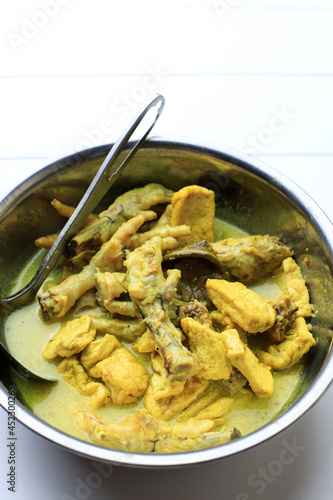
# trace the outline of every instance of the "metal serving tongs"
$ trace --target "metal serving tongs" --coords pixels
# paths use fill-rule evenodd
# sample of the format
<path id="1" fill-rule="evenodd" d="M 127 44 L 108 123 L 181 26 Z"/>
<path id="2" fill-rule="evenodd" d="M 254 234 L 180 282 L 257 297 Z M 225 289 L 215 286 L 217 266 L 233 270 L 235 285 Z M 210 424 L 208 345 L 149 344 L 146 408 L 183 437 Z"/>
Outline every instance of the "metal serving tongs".
<path id="1" fill-rule="evenodd" d="M 8 297 L 0 298 L 0 308 L 8 312 L 13 309 L 31 302 L 35 297 L 42 284 L 53 268 L 71 239 L 79 230 L 88 216 L 95 208 L 116 180 L 123 168 L 127 165 L 148 135 L 154 126 L 164 108 L 165 100 L 162 95 L 156 95 L 132 120 L 117 141 L 112 147 L 80 202 L 62 230 L 41 264 L 32 280 L 21 290 Z M 0 362 L 4 361 L 8 364 L 20 375 L 27 378 L 43 381 L 52 381 L 41 377 L 25 367 L 17 360 L 12 355 L 0 341 Z M 157 107 L 156 113 L 153 120 L 145 130 L 140 139 L 136 142 L 120 165 L 116 162 L 132 136 L 150 109 Z"/>

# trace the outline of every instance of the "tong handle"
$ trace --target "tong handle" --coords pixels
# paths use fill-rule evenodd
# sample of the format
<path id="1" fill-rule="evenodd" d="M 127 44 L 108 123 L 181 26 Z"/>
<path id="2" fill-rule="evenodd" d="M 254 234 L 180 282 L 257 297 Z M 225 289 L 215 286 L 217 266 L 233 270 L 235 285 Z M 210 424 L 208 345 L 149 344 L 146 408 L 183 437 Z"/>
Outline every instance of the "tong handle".
<path id="1" fill-rule="evenodd" d="M 154 126 L 160 115 L 165 105 L 165 98 L 158 94 L 135 116 L 116 142 L 115 142 L 88 188 L 75 210 L 59 234 L 56 240 L 46 255 L 32 280 L 22 289 L 9 297 L 0 298 L 0 305 L 8 309 L 26 304 L 33 300 L 39 288 L 51 271 L 62 254 L 71 239 L 81 227 L 88 216 L 95 208 L 116 180 L 123 168 L 127 165 L 148 135 Z M 156 115 L 139 140 L 136 142 L 120 165 L 116 164 L 120 155 L 124 150 L 130 139 L 150 109 L 159 106 L 156 111 Z"/>

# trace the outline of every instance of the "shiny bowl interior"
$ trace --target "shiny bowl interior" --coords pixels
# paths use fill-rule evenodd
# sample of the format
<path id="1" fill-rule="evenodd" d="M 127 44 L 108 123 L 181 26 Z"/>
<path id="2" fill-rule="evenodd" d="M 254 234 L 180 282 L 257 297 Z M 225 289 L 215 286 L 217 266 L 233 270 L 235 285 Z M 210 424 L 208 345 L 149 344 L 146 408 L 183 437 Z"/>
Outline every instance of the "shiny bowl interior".
<path id="1" fill-rule="evenodd" d="M 174 138 L 157 138 L 146 142 L 122 174 L 99 208 L 107 207 L 115 197 L 126 190 L 152 182 L 159 182 L 176 191 L 187 184 L 198 184 L 214 190 L 216 195 L 217 214 L 228 222 L 235 224 L 253 234 L 275 234 L 294 249 L 296 260 L 304 272 L 314 308 L 318 313 L 312 320 L 313 332 L 318 342 L 307 357 L 306 368 L 296 390 L 278 416 L 266 426 L 240 439 L 218 447 L 197 451 L 167 455 L 129 453 L 104 448 L 84 442 L 61 432 L 39 419 L 20 401 L 17 405 L 17 418 L 25 425 L 40 435 L 72 452 L 112 463 L 138 467 L 173 467 L 201 463 L 235 454 L 258 444 L 277 434 L 293 423 L 318 400 L 328 387 L 333 377 L 333 363 L 331 350 L 333 321 L 332 301 L 333 291 L 332 271 L 333 265 L 333 228 L 331 222 L 309 196 L 283 175 L 253 158 L 221 146 Z M 49 201 L 56 197 L 73 206 L 78 202 L 111 147 L 107 144 L 64 157 L 52 159 L 39 167 L 34 173 L 19 180 L 13 189 L 4 190 L 0 200 L 0 275 L 1 297 L 9 294 L 11 284 L 21 267 L 35 251 L 34 241 L 40 234 L 57 232 L 63 224 L 62 219 L 50 207 Z M 8 386 L 12 383 L 8 367 L 2 366 L 0 370 L 0 403 L 6 408 L 8 397 Z M 0 318 L 0 333 L 4 317 L 3 313 Z M 309 265 L 304 266 L 305 257 Z"/>

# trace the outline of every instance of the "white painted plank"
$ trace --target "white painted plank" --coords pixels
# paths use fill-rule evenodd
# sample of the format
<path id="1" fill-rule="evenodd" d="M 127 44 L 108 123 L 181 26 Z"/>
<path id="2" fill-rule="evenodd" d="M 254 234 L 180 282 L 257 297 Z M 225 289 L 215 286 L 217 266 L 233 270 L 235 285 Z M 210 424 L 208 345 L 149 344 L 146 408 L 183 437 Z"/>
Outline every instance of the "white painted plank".
<path id="1" fill-rule="evenodd" d="M 238 9 L 225 16 L 211 4 L 207 9 L 173 9 L 164 7 L 159 9 L 145 9 L 139 23 L 140 7 L 129 9 L 85 9 L 63 8 L 52 18 L 38 9 L 24 16 L 13 13 L 2 18 L 3 43 L 1 47 L 1 60 L 0 75 L 127 75 L 144 74 L 148 66 L 158 67 L 163 74 L 227 74 L 232 73 L 281 74 L 310 73 L 325 74 L 333 72 L 333 62 L 329 51 L 333 44 L 333 10 Z M 311 35 L 320 32 L 320 37 Z"/>
<path id="2" fill-rule="evenodd" d="M 332 78 L 268 77 L 263 78 L 243 77 L 167 77 L 148 73 L 141 77 L 97 78 L 52 78 L 42 79 L 34 78 L 1 80 L 0 106 L 2 117 L 0 124 L 1 149 L 0 157 L 34 157 L 47 156 L 66 149 L 77 151 L 93 145 L 111 142 L 116 139 L 128 120 L 147 98 L 158 91 L 166 96 L 166 106 L 159 121 L 154 129 L 153 134 L 180 135 L 213 141 L 241 149 L 252 154 L 264 154 L 333 153 L 331 134 L 333 110 Z"/>

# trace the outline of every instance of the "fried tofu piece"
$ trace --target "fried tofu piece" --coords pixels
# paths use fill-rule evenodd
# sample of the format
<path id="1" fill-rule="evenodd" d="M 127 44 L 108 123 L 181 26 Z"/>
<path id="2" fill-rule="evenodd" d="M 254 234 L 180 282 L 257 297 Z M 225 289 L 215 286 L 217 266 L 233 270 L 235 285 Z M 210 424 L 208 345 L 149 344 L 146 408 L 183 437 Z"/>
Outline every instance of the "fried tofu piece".
<path id="1" fill-rule="evenodd" d="M 222 333 L 225 345 L 227 356 L 233 366 L 241 372 L 248 381 L 251 388 L 258 398 L 269 396 L 273 393 L 274 381 L 270 369 L 258 360 L 254 353 L 240 340 L 238 332 L 234 329 L 226 330 Z"/>
<path id="2" fill-rule="evenodd" d="M 95 338 L 96 332 L 91 318 L 88 314 L 67 322 L 59 330 L 53 338 L 48 343 L 44 349 L 42 354 L 45 360 L 51 360 L 58 356 L 65 357 L 69 357 L 80 352 Z"/>
<path id="3" fill-rule="evenodd" d="M 185 381 L 173 381 L 166 377 L 154 373 L 144 399 L 144 406 L 149 412 L 155 418 L 167 421 L 172 419 L 179 413 L 188 407 L 207 387 L 208 381 L 195 376 Z"/>
<path id="4" fill-rule="evenodd" d="M 101 378 L 111 393 L 112 401 L 117 404 L 127 404 L 133 402 L 140 397 L 146 391 L 149 381 L 148 377 L 144 369 L 135 359 L 135 358 L 127 349 L 123 348 L 115 336 L 107 334 L 102 338 L 93 341 L 85 348 L 81 354 L 81 362 L 84 367 L 93 378 Z"/>
<path id="5" fill-rule="evenodd" d="M 286 294 L 290 297 L 292 304 L 299 309 L 295 312 L 296 317 L 308 317 L 312 316 L 313 310 L 312 306 L 310 303 L 309 293 L 300 268 L 293 258 L 290 257 L 283 260 L 282 265 L 283 274 L 281 278 L 282 280 L 281 286 L 286 288 Z"/>
<path id="6" fill-rule="evenodd" d="M 99 371 L 96 367 L 97 363 L 109 357 L 114 350 L 121 347 L 120 343 L 115 336 L 109 334 L 105 334 L 104 337 L 95 340 L 88 345 L 81 353 L 80 360 L 82 364 L 87 371 L 92 377 L 99 378 Z"/>
<path id="7" fill-rule="evenodd" d="M 187 236 L 182 236 L 178 238 L 180 246 L 183 246 L 203 240 L 210 242 L 214 241 L 214 227 L 215 207 L 214 192 L 203 187 L 195 185 L 191 185 L 181 189 L 172 196 L 172 203 L 171 226 L 176 226 L 185 224 L 191 227 L 191 234 Z"/>
<path id="8" fill-rule="evenodd" d="M 301 317 L 297 317 L 286 334 L 285 340 L 281 343 L 277 345 L 273 345 L 268 348 L 268 352 L 263 351 L 259 351 L 259 355 L 260 361 L 276 370 L 283 370 L 292 366 L 298 362 L 309 350 L 316 342 L 308 328 L 305 319 Z"/>
<path id="9" fill-rule="evenodd" d="M 128 404 L 134 402 L 143 395 L 147 388 L 149 383 L 149 379 L 143 367 L 138 363 L 133 355 L 126 348 L 116 348 L 110 356 L 99 362 L 95 365 L 94 372 L 96 377 L 101 378 L 111 393 L 112 401 L 117 404 Z"/>
<path id="10" fill-rule="evenodd" d="M 226 270 L 237 280 L 245 284 L 258 282 L 270 276 L 281 264 L 284 259 L 293 255 L 293 251 L 281 242 L 277 237 L 268 235 L 253 235 L 248 237 L 236 238 L 229 238 L 210 244 Z"/>
<path id="11" fill-rule="evenodd" d="M 253 333 L 262 332 L 273 326 L 276 319 L 276 313 L 273 307 L 271 306 L 255 292 L 249 289 L 240 282 L 229 282 L 225 280 L 213 279 L 208 279 L 206 283 L 208 294 L 217 309 L 227 316 L 244 330 L 249 333 Z"/>
<path id="12" fill-rule="evenodd" d="M 58 372 L 62 374 L 64 380 L 77 389 L 82 395 L 86 395 L 90 397 L 90 405 L 93 409 L 97 409 L 102 406 L 108 404 L 110 401 L 110 392 L 103 383 L 97 382 L 92 380 L 85 371 L 83 367 L 75 356 L 65 359 L 57 367 Z"/>
<path id="13" fill-rule="evenodd" d="M 197 376 L 210 380 L 228 379 L 230 376 L 232 367 L 230 362 L 226 356 L 225 349 L 222 336 L 206 325 L 204 325 L 189 317 L 182 318 L 181 325 L 188 338 L 191 352 L 193 352 L 199 360 L 201 365 L 201 369 Z"/>

